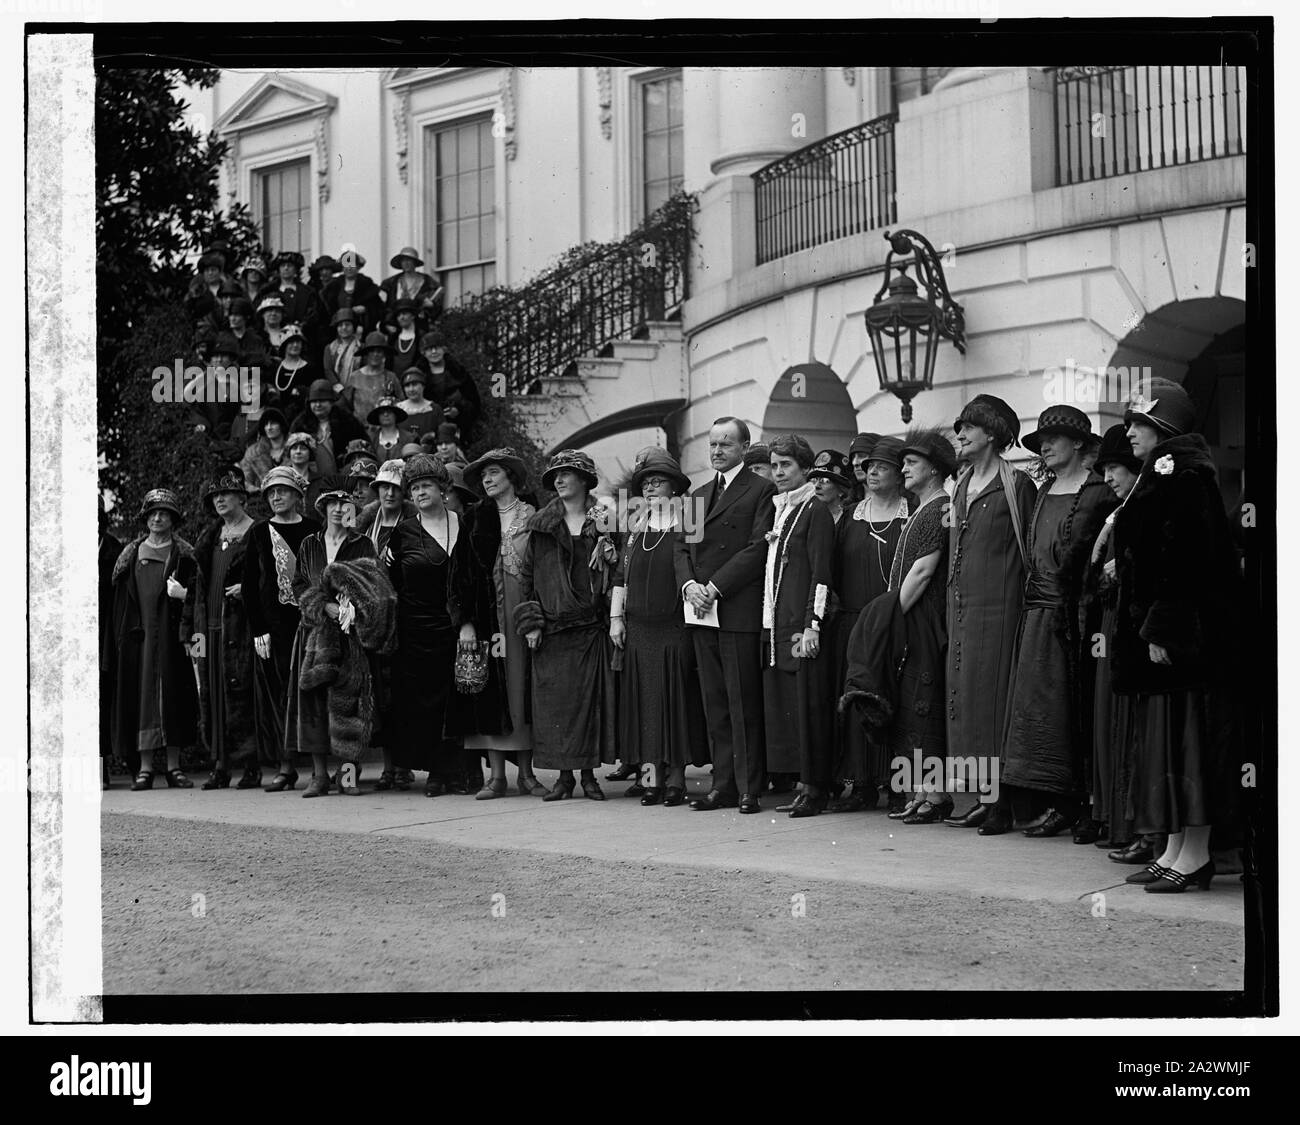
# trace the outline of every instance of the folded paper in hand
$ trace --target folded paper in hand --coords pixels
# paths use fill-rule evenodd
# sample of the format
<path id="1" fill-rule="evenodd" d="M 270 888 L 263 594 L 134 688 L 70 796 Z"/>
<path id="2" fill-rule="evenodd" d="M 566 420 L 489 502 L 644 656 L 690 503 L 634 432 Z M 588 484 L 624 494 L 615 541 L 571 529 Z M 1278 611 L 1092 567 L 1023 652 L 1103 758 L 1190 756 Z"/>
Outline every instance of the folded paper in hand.
<path id="1" fill-rule="evenodd" d="M 702 617 L 698 615 L 696 610 L 689 600 L 683 598 L 684 622 L 689 625 L 705 626 L 713 628 L 719 628 L 718 609 L 718 601 L 715 599 L 707 612 Z"/>

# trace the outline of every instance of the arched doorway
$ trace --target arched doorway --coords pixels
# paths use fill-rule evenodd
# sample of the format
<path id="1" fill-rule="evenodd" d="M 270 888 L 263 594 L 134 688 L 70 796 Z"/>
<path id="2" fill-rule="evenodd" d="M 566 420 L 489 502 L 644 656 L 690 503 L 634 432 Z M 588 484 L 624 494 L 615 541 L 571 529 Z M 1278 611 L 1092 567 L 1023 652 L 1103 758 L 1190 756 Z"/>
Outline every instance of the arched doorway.
<path id="1" fill-rule="evenodd" d="M 1149 313 L 1119 344 L 1110 363 L 1116 368 L 1149 368 L 1152 375 L 1169 378 L 1182 384 L 1197 407 L 1197 430 L 1205 437 L 1217 465 L 1225 505 L 1230 512 L 1240 503 L 1244 488 L 1246 426 L 1245 303 L 1233 298 L 1219 297 L 1175 302 Z M 1123 403 L 1111 407 L 1119 416 L 1102 419 L 1105 425 L 1113 424 L 1123 413 Z"/>
<path id="2" fill-rule="evenodd" d="M 845 384 L 830 367 L 818 362 L 792 366 L 780 378 L 770 396 L 762 422 L 763 441 L 785 433 L 796 433 L 804 437 L 815 451 L 831 448 L 846 452 L 856 432 L 856 415 Z"/>

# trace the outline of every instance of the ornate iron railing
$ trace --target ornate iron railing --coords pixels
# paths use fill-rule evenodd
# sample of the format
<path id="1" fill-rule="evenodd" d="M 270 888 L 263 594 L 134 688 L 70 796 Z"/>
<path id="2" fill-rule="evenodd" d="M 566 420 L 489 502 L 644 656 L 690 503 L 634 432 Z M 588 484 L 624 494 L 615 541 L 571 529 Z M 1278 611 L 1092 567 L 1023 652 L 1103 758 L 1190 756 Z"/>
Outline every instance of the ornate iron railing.
<path id="1" fill-rule="evenodd" d="M 1056 181 L 1059 186 L 1245 153 L 1246 72 L 1242 66 L 1211 65 L 1207 66 L 1119 66 L 1060 67 L 1054 69 Z"/>
<path id="2" fill-rule="evenodd" d="M 761 264 L 794 252 L 884 226 L 896 221 L 895 198 L 896 180 L 894 144 L 895 115 L 889 113 L 813 143 L 754 172 L 755 189 L 757 262 Z"/>
<path id="3" fill-rule="evenodd" d="M 687 295 L 695 197 L 682 193 L 672 198 L 627 237 L 614 243 L 575 247 L 556 265 L 519 289 L 495 289 L 443 314 L 481 351 L 490 369 L 506 374 L 506 390 L 512 394 L 534 393 L 543 379 L 565 374 L 580 357 L 596 354 L 614 341 L 634 338 L 652 321 L 674 319 Z"/>

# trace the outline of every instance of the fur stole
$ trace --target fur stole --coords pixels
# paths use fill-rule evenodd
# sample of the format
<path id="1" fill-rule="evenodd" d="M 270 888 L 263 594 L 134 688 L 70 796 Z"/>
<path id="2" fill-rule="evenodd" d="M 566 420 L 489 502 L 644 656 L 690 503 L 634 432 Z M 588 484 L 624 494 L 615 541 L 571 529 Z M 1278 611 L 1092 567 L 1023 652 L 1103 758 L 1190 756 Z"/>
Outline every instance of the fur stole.
<path id="1" fill-rule="evenodd" d="M 114 566 L 112 579 L 115 584 L 134 564 L 139 544 L 147 538 L 147 533 L 139 536 L 127 544 L 122 550 Z M 194 558 L 194 546 L 178 535 L 173 535 L 173 542 L 179 549 L 179 558 Z"/>

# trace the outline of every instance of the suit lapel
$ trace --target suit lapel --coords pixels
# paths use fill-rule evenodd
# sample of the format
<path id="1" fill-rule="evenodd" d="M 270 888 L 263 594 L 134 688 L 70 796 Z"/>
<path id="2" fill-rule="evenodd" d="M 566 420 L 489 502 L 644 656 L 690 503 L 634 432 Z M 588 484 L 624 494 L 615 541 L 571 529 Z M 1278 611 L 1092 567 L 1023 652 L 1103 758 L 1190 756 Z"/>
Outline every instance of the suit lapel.
<path id="1" fill-rule="evenodd" d="M 741 471 L 726 489 L 721 497 L 706 516 L 705 525 L 719 515 L 752 485 L 745 479 L 747 472 L 743 467 Z M 714 483 L 705 488 L 716 488 L 716 478 Z M 756 474 L 749 471 L 748 476 L 756 478 Z"/>

